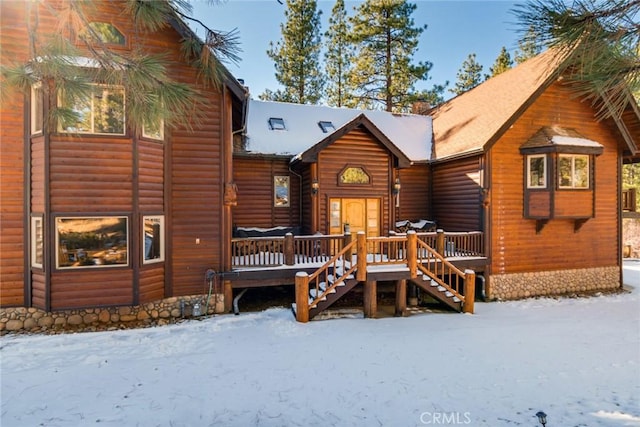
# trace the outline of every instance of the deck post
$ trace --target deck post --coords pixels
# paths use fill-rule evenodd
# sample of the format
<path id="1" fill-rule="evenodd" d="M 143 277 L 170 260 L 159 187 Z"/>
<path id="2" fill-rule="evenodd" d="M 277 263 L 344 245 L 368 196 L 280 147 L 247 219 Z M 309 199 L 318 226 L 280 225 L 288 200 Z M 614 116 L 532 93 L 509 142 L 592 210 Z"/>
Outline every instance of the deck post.
<path id="1" fill-rule="evenodd" d="M 349 232 L 348 232 L 344 234 L 343 248 L 349 245 L 353 240 L 354 236 Z M 345 259 L 349 261 L 350 262 L 352 262 L 352 257 L 353 253 L 352 249 L 350 249 L 345 252 Z"/>
<path id="2" fill-rule="evenodd" d="M 284 261 L 285 265 L 289 265 L 290 266 L 295 264 L 294 245 L 293 233 L 286 233 L 284 237 Z"/>
<path id="3" fill-rule="evenodd" d="M 357 264 L 356 279 L 359 281 L 366 281 L 367 275 L 367 249 L 366 234 L 362 231 L 357 232 Z"/>
<path id="4" fill-rule="evenodd" d="M 363 298 L 363 310 L 365 318 L 375 318 L 377 313 L 377 281 L 364 281 Z"/>
<path id="5" fill-rule="evenodd" d="M 407 265 L 409 269 L 411 279 L 417 277 L 417 233 L 413 230 L 409 230 L 407 233 Z"/>
<path id="6" fill-rule="evenodd" d="M 295 277 L 295 288 L 296 310 L 296 320 L 299 322 L 305 323 L 309 321 L 309 277 L 307 272 L 298 272 Z"/>
<path id="7" fill-rule="evenodd" d="M 465 272 L 464 289 L 464 293 L 463 312 L 473 314 L 474 312 L 475 286 L 475 274 L 474 270 L 466 269 Z"/>
<path id="8" fill-rule="evenodd" d="M 407 279 L 402 279 L 395 282 L 396 288 L 395 314 L 395 316 L 402 317 L 406 314 L 407 304 Z"/>
<path id="9" fill-rule="evenodd" d="M 232 282 L 229 280 L 224 280 L 223 284 L 224 304 L 224 313 L 228 313 L 232 311 L 233 294 Z"/>
<path id="10" fill-rule="evenodd" d="M 442 229 L 437 229 L 436 232 L 437 233 L 436 240 L 436 248 L 437 253 L 444 256 L 445 254 L 445 237 L 444 230 Z"/>

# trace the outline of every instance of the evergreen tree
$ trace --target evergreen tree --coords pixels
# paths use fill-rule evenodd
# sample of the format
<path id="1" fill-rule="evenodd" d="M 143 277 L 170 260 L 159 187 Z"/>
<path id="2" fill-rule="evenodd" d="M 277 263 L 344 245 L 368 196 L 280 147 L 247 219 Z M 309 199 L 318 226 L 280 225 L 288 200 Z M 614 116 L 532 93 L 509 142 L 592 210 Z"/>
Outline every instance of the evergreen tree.
<path id="1" fill-rule="evenodd" d="M 563 0 L 531 0 L 521 6 L 517 7 L 514 11 L 523 28 L 532 28 L 538 36 L 539 42 L 556 48 L 565 58 L 558 72 L 565 75 L 576 84 L 578 94 L 593 101 L 600 100 L 604 93 L 608 101 L 606 107 L 600 113 L 604 116 L 620 116 L 630 101 L 628 94 L 629 89 L 633 93 L 640 91 L 640 32 L 638 24 L 640 13 L 640 0 L 607 0 L 597 1 L 587 0 L 568 3 Z"/>
<path id="2" fill-rule="evenodd" d="M 349 18 L 352 28 L 351 39 L 356 46 L 357 53 L 349 81 L 354 91 L 354 106 L 362 108 L 375 108 L 381 106 L 388 111 L 400 111 L 407 108 L 411 100 L 409 96 L 416 81 L 426 79 L 432 64 L 428 62 L 412 64 L 412 57 L 417 49 L 419 35 L 425 30 L 426 26 L 416 27 L 411 15 L 417 7 L 404 0 L 366 0 L 357 7 L 355 15 Z"/>
<path id="3" fill-rule="evenodd" d="M 476 61 L 476 54 L 473 53 L 468 55 L 467 59 L 463 63 L 457 74 L 457 80 L 454 87 L 448 90 L 457 95 L 459 95 L 473 88 L 482 82 L 482 72 L 483 66 Z"/>
<path id="4" fill-rule="evenodd" d="M 443 84 L 435 84 L 432 89 L 424 90 L 410 95 L 409 99 L 412 105 L 411 112 L 418 114 L 427 114 L 429 110 L 438 106 L 445 101 L 444 95 L 447 87 L 449 85 L 449 81 L 447 81 Z M 417 106 L 418 111 L 414 111 L 414 106 Z"/>
<path id="5" fill-rule="evenodd" d="M 514 59 L 516 64 L 520 64 L 531 58 L 535 57 L 542 51 L 542 47 L 538 40 L 538 34 L 534 26 L 529 26 L 529 27 L 522 37 L 518 42 L 518 48 L 515 53 Z"/>
<path id="6" fill-rule="evenodd" d="M 349 39 L 349 27 L 345 7 L 344 0 L 337 0 L 332 10 L 331 16 L 329 19 L 329 30 L 325 33 L 327 49 L 325 54 L 327 83 L 327 103 L 331 106 L 342 107 L 350 96 L 348 84 L 348 77 L 353 59 L 354 55 L 354 51 L 353 46 Z"/>
<path id="7" fill-rule="evenodd" d="M 182 43 L 183 60 L 197 68 L 200 83 L 217 86 L 222 82 L 224 70 L 221 60 L 238 61 L 238 44 L 236 32 L 225 33 L 213 30 L 191 16 L 191 5 L 181 0 L 160 0 L 151 2 L 132 0 L 122 0 L 122 13 L 130 16 L 138 31 L 132 34 L 131 51 L 114 48 L 111 38 L 118 37 L 111 26 L 90 22 L 91 13 L 101 2 L 62 0 L 54 8 L 42 1 L 24 2 L 29 18 L 25 24 L 30 32 L 29 47 L 31 60 L 26 63 L 3 63 L 1 67 L 1 96 L 11 96 L 16 90 L 27 94 L 34 83 L 42 82 L 42 90 L 49 93 L 50 98 L 60 97 L 64 106 L 76 105 L 87 97 L 93 89 L 91 83 L 98 81 L 123 87 L 126 94 L 127 122 L 130 127 L 138 128 L 142 125 L 152 127 L 162 120 L 169 126 L 188 123 L 200 109 L 196 106 L 201 100 L 199 94 L 189 85 L 175 81 L 167 73 L 169 59 L 159 55 L 151 55 L 136 48 L 135 36 L 151 31 L 160 31 L 175 22 L 185 27 Z M 79 114 L 70 107 L 51 106 L 47 120 L 51 123 L 79 123 Z M 57 19 L 59 31 L 53 34 L 43 34 L 38 28 L 40 8 L 44 8 Z M 193 22 L 205 30 L 205 40 L 198 40 L 186 26 L 186 22 Z M 72 58 L 89 58 L 92 67 L 82 67 Z M 114 117 L 103 117 L 100 126 L 107 126 L 114 121 Z M 111 94 L 109 100 L 117 103 L 117 94 Z"/>
<path id="8" fill-rule="evenodd" d="M 510 55 L 505 47 L 503 46 L 498 56 L 495 61 L 493 66 L 489 69 L 491 73 L 487 78 L 493 77 L 498 75 L 512 68 L 513 66 L 513 62 Z"/>
<path id="9" fill-rule="evenodd" d="M 286 22 L 281 25 L 282 40 L 275 44 L 271 42 L 267 54 L 274 62 L 276 71 L 275 76 L 284 89 L 274 92 L 266 92 L 260 97 L 265 100 L 270 94 L 274 96 L 273 100 L 306 104 L 316 104 L 321 99 L 325 80 L 321 70 L 319 59 L 321 47 L 320 22 L 321 11 L 317 10 L 317 0 L 286 0 L 287 8 L 285 12 Z"/>

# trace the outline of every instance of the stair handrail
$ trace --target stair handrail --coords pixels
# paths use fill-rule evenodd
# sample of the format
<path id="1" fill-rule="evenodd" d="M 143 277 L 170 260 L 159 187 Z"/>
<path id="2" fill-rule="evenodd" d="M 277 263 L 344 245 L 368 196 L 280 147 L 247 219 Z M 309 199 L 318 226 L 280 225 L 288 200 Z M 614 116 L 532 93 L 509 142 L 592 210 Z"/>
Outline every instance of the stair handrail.
<path id="1" fill-rule="evenodd" d="M 435 272 L 424 266 L 422 254 L 426 251 L 431 257 L 436 259 L 437 261 L 433 263 L 436 267 L 440 265 L 442 269 L 442 274 L 444 277 L 444 269 L 446 265 L 449 269 L 465 283 L 468 274 L 457 268 L 454 264 L 449 261 L 441 254 L 421 240 L 417 240 L 418 248 L 418 259 L 417 268 L 424 274 L 425 274 L 460 300 L 464 306 L 465 297 L 439 277 L 437 270 Z"/>
<path id="2" fill-rule="evenodd" d="M 313 301 L 308 304 L 309 308 L 310 308 L 316 305 L 321 301 L 338 286 L 346 281 L 350 276 L 354 278 L 353 274 L 357 269 L 357 263 L 354 263 L 351 255 L 350 260 L 346 259 L 345 254 L 352 253 L 353 248 L 357 245 L 357 240 L 353 240 L 345 246 L 328 261 L 315 271 L 308 276 L 308 282 L 315 282 L 316 295 Z M 332 266 L 335 273 L 337 269 L 339 262 L 342 262 L 342 273 L 331 285 L 327 281 L 327 285 L 322 293 L 319 292 L 320 288 L 318 279 L 323 271 L 325 274 L 325 278 L 329 278 L 329 270 Z M 351 265 L 345 270 L 348 263 Z"/>

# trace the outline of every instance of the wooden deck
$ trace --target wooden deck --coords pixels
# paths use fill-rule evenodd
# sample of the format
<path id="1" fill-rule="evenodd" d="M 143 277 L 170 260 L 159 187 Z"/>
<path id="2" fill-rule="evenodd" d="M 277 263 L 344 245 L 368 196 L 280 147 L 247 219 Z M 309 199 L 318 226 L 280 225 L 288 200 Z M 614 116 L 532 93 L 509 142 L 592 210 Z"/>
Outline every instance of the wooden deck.
<path id="1" fill-rule="evenodd" d="M 230 280 L 233 288 L 243 288 L 288 285 L 293 285 L 298 272 L 313 273 L 355 239 L 355 235 L 345 234 L 337 235 L 297 236 L 289 235 L 278 237 L 238 238 L 232 239 L 232 272 L 225 273 L 225 279 Z M 489 261 L 484 252 L 484 234 L 478 231 L 470 232 L 446 232 L 439 229 L 437 232 L 417 233 L 418 239 L 433 248 L 452 264 L 460 270 L 471 269 L 477 272 L 482 272 Z M 387 240 L 394 238 L 404 239 L 406 234 L 393 234 L 387 238 L 381 238 L 376 242 L 370 241 L 367 245 L 367 251 L 371 264 L 368 268 L 369 278 L 377 281 L 408 279 L 409 275 L 400 243 Z"/>

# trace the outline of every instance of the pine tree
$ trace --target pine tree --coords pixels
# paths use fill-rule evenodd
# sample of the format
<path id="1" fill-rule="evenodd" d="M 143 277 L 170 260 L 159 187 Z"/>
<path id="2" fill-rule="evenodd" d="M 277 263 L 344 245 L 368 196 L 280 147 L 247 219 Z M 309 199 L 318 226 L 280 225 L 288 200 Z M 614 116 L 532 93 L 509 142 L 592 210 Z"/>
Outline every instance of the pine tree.
<path id="1" fill-rule="evenodd" d="M 122 87 L 126 93 L 127 123 L 130 127 L 151 126 L 161 121 L 170 126 L 187 123 L 199 117 L 195 113 L 201 97 L 191 86 L 174 80 L 167 74 L 168 60 L 161 55 L 151 55 L 134 48 L 129 52 L 111 46 L 107 38 L 118 36 L 109 33 L 109 27 L 90 22 L 91 13 L 101 2 L 62 0 L 54 8 L 44 1 L 24 2 L 28 16 L 34 17 L 25 22 L 30 32 L 29 47 L 31 60 L 26 63 L 4 63 L 1 67 L 1 95 L 10 97 L 16 91 L 28 93 L 34 84 L 42 82 L 42 91 L 50 92 L 49 97 L 60 96 L 62 105 L 73 105 L 93 91 L 91 83 L 98 81 Z M 220 86 L 224 73 L 223 60 L 234 62 L 239 61 L 237 32 L 226 33 L 213 30 L 191 16 L 191 6 L 181 0 L 161 0 L 150 2 L 123 0 L 122 13 L 130 16 L 140 34 L 169 27 L 172 21 L 185 28 L 182 44 L 183 60 L 197 68 L 200 83 L 210 86 Z M 78 113 L 67 107 L 51 106 L 47 120 L 51 123 L 78 123 Z M 40 8 L 44 8 L 58 20 L 59 31 L 53 34 L 44 34 L 38 30 Z M 186 26 L 187 21 L 195 23 L 205 30 L 205 40 L 199 40 Z M 93 65 L 89 67 L 82 67 L 72 58 L 89 58 Z M 105 117 L 103 125 L 107 126 L 114 119 Z M 131 45 L 135 46 L 135 32 Z"/>
<path id="2" fill-rule="evenodd" d="M 337 0 L 332 10 L 331 16 L 329 19 L 329 30 L 325 33 L 327 49 L 325 56 L 327 83 L 327 105 L 340 107 L 344 105 L 346 100 L 350 98 L 350 92 L 348 84 L 348 77 L 353 59 L 354 55 L 354 51 L 353 46 L 349 39 L 349 27 L 345 7 L 344 0 Z"/>
<path id="3" fill-rule="evenodd" d="M 515 53 L 514 59 L 516 64 L 520 64 L 531 58 L 535 57 L 542 51 L 542 47 L 538 40 L 539 36 L 534 26 L 529 26 L 528 30 L 524 34 L 522 38 L 518 42 L 518 48 Z"/>
<path id="4" fill-rule="evenodd" d="M 352 29 L 351 39 L 356 46 L 357 53 L 350 76 L 350 84 L 354 89 L 355 106 L 362 108 L 375 108 L 381 106 L 388 111 L 400 111 L 407 108 L 411 100 L 409 96 L 416 81 L 426 79 L 432 64 L 428 62 L 412 64 L 412 57 L 417 49 L 419 35 L 425 30 L 426 26 L 416 27 L 411 15 L 417 7 L 403 0 L 366 0 L 357 7 L 355 15 L 350 18 Z"/>
<path id="5" fill-rule="evenodd" d="M 573 82 L 578 94 L 588 100 L 595 101 L 601 99 L 604 93 L 608 101 L 606 107 L 601 112 L 601 116 L 620 116 L 631 100 L 627 94 L 640 92 L 640 32 L 638 28 L 638 16 L 640 16 L 640 0 L 620 0 L 584 1 L 567 3 L 563 0 L 532 0 L 513 9 L 522 28 L 532 28 L 537 35 L 539 42 L 556 48 L 560 55 L 565 55 L 563 63 L 557 72 L 562 73 Z"/>
<path id="6" fill-rule="evenodd" d="M 498 75 L 512 68 L 513 66 L 513 62 L 510 55 L 505 47 L 503 46 L 498 56 L 495 61 L 493 66 L 489 69 L 491 74 L 486 77 L 488 78 L 493 77 Z"/>
<path id="7" fill-rule="evenodd" d="M 265 92 L 260 98 L 304 104 L 316 104 L 321 99 L 325 80 L 321 70 L 319 59 L 321 49 L 320 20 L 321 11 L 317 10 L 317 2 L 313 0 L 286 0 L 287 8 L 285 12 L 286 22 L 281 25 L 282 40 L 275 43 L 271 42 L 267 54 L 274 62 L 276 71 L 275 76 L 284 89 L 273 92 Z M 272 94 L 274 98 L 266 98 Z"/>
<path id="8" fill-rule="evenodd" d="M 449 91 L 457 95 L 459 95 L 473 88 L 482 82 L 482 72 L 483 66 L 476 61 L 476 54 L 473 53 L 468 55 L 467 59 L 463 63 L 457 74 L 457 80 L 454 87 Z"/>

